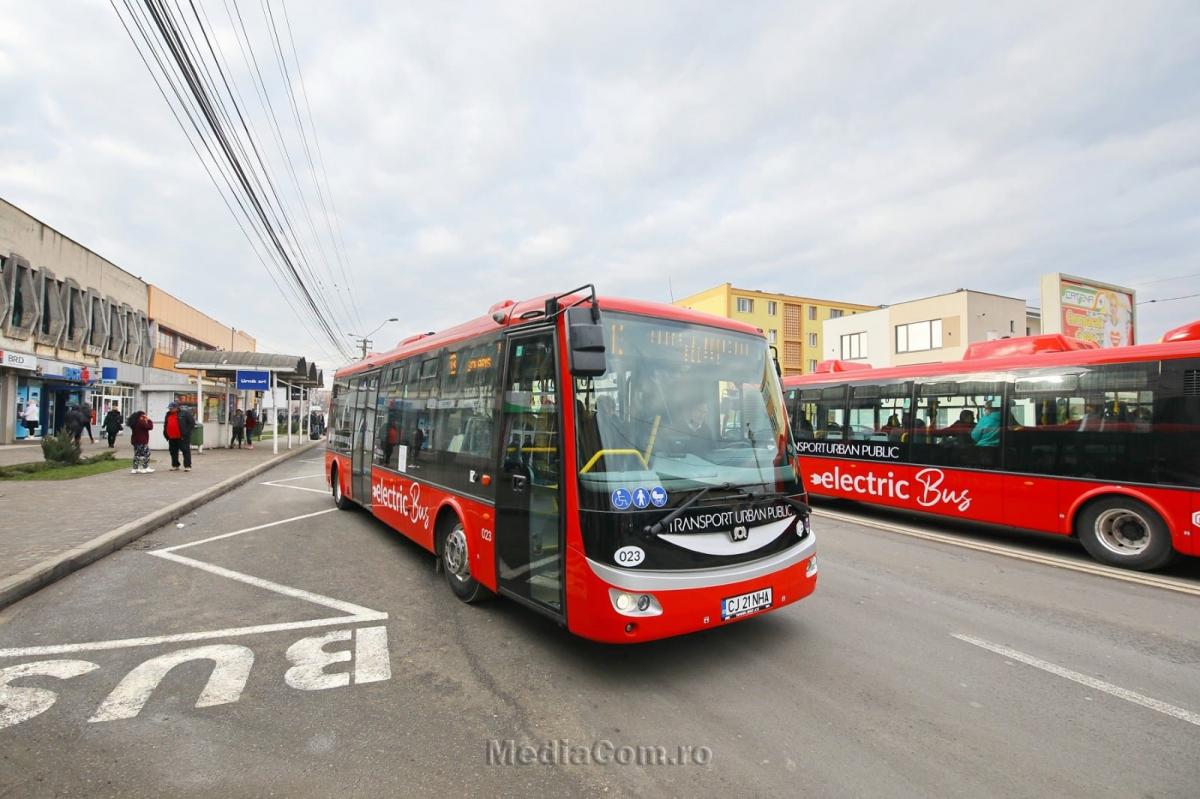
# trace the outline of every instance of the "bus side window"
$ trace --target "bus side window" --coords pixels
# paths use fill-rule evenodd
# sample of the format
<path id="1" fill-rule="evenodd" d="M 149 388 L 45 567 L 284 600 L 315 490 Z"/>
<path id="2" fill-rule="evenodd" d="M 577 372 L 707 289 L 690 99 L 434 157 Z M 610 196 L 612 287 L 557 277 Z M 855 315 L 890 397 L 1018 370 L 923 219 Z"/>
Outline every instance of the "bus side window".
<path id="1" fill-rule="evenodd" d="M 973 468 L 993 468 L 999 465 L 999 446 L 1003 424 L 995 417 L 989 418 L 989 413 L 1000 413 L 1004 384 L 997 381 L 981 381 L 968 376 L 943 378 L 919 384 L 915 413 L 903 422 L 911 429 L 910 459 L 915 463 Z"/>

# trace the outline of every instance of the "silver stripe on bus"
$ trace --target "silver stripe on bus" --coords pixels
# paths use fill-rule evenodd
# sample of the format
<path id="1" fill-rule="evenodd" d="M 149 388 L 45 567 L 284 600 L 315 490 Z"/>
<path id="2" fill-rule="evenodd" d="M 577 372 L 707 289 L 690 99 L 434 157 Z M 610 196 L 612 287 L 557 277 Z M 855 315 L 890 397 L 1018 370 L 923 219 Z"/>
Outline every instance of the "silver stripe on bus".
<path id="1" fill-rule="evenodd" d="M 645 592 L 713 587 L 757 578 L 782 570 L 802 561 L 814 554 L 815 536 L 811 531 L 798 545 L 772 556 L 760 560 L 712 569 L 669 571 L 639 571 L 616 568 L 588 558 L 587 563 L 597 577 L 615 587 L 634 592 Z"/>

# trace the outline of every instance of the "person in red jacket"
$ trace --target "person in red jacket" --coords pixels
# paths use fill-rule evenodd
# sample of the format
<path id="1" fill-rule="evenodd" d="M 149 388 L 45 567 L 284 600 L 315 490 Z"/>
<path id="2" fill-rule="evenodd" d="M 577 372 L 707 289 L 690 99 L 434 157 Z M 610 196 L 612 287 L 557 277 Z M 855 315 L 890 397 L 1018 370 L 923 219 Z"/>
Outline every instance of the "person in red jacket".
<path id="1" fill-rule="evenodd" d="M 128 422 L 131 431 L 130 440 L 134 449 L 133 466 L 131 473 L 136 474 L 153 473 L 154 469 L 149 467 L 150 450 L 149 445 L 149 432 L 153 427 L 153 422 L 144 412 L 139 410 L 134 413 Z"/>
<path id="2" fill-rule="evenodd" d="M 177 471 L 180 466 L 180 455 L 182 455 L 184 471 L 191 471 L 191 457 L 190 444 L 191 436 L 195 426 L 194 418 L 186 408 L 181 408 L 177 403 L 171 402 L 168 407 L 168 411 L 164 423 L 164 435 L 168 442 L 172 466 L 171 471 Z"/>

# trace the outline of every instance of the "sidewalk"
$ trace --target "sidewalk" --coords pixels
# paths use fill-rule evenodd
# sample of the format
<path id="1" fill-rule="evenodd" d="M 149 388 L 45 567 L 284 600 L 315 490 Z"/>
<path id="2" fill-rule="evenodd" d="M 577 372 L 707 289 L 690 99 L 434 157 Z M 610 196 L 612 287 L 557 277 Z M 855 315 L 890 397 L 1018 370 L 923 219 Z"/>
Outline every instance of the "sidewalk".
<path id="1" fill-rule="evenodd" d="M 0 481 L 0 608 L 19 597 L 13 593 L 18 582 L 24 586 L 36 578 L 38 588 L 103 555 L 253 477 L 278 461 L 307 452 L 309 457 L 323 457 L 324 441 L 306 441 L 289 452 L 282 441 L 279 457 L 273 455 L 270 443 L 252 449 L 215 449 L 193 454 L 193 471 L 171 472 L 168 452 L 153 451 L 151 459 L 154 474 L 132 475 L 128 469 L 72 480 L 50 481 Z M 1 464 L 41 460 L 40 447 L 27 448 L 21 446 L 3 447 Z M 117 458 L 132 458 L 132 450 L 127 441 L 117 443 Z M 84 455 L 107 448 L 106 441 L 92 446 L 84 440 Z M 119 530 L 123 531 L 107 544 L 100 545 L 98 539 Z M 150 518 L 159 511 L 167 511 L 167 517 Z M 138 529 L 143 521 L 154 525 L 144 530 Z M 25 457 L 7 460 L 21 452 Z"/>

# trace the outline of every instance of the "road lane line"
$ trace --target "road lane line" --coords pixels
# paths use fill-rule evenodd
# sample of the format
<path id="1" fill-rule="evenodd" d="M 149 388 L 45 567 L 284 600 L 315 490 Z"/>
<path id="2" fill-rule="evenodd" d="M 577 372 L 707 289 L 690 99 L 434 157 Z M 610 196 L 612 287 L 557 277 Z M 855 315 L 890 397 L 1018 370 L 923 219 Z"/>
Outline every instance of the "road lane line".
<path id="1" fill-rule="evenodd" d="M 1200 586 L 1169 578 L 1111 567 L 1096 563 L 1079 562 L 1064 558 L 1039 554 L 1001 545 L 986 543 L 900 525 L 830 511 L 821 509 L 813 511 L 814 516 L 827 518 L 934 542 L 990 553 L 1009 558 L 1146 586 L 1159 588 L 1192 596 L 1200 596 Z"/>
<path id="2" fill-rule="evenodd" d="M 320 473 L 316 473 L 287 478 L 283 478 L 263 483 L 269 485 L 288 482 L 315 477 L 325 477 L 325 472 Z"/>
<path id="3" fill-rule="evenodd" d="M 1179 719 L 1200 727 L 1200 714 L 1152 698 L 1040 659 L 1011 648 L 966 635 L 953 633 L 953 637 L 966 643 L 985 649 L 1002 656 L 1042 670 L 1127 701 Z"/>
<path id="4" fill-rule="evenodd" d="M 151 551 L 150 554 L 158 555 L 196 546 L 206 543 L 268 528 L 321 515 L 335 511 L 336 507 L 287 518 L 226 533 L 195 541 Z"/>
<path id="5" fill-rule="evenodd" d="M 147 554 L 169 560 L 276 593 L 293 598 L 301 599 L 330 608 L 354 615 L 364 615 L 376 612 L 368 608 L 304 590 L 291 587 L 177 554 L 163 550 L 147 552 Z"/>
<path id="6" fill-rule="evenodd" d="M 247 626 L 197 632 L 68 644 L 0 649 L 0 657 L 27 657 L 150 646 L 163 644 L 243 636 L 325 626 L 344 625 L 386 620 L 386 613 L 372 611 L 371 613 L 300 621 Z"/>
<path id="7" fill-rule="evenodd" d="M 317 493 L 325 495 L 329 494 L 329 489 L 317 489 L 305 487 L 286 485 L 270 482 L 265 482 L 260 484 L 272 487 L 277 487 L 304 491 Z"/>

